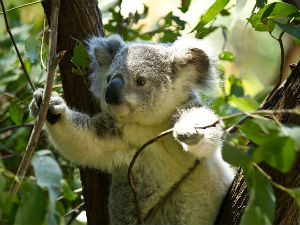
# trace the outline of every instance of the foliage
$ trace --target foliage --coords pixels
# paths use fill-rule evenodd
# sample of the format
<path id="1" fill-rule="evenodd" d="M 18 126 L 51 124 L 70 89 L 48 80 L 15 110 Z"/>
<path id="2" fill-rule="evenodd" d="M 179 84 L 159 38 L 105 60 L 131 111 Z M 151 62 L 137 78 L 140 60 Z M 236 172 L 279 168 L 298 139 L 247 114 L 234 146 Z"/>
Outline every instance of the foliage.
<path id="1" fill-rule="evenodd" d="M 80 187 L 78 170 L 73 167 L 71 163 L 55 152 L 53 147 L 45 139 L 45 135 L 39 142 L 38 149 L 31 162 L 31 167 L 17 197 L 13 199 L 9 190 L 30 134 L 30 129 L 22 125 L 34 123 L 28 111 L 28 105 L 31 99 L 32 92 L 18 61 L 8 35 L 2 35 L 0 39 L 0 137 L 0 149 L 1 153 L 0 164 L 0 223 L 9 224 L 63 224 L 73 218 L 64 214 L 82 203 L 82 198 L 72 191 Z M 290 194 L 300 207 L 300 188 L 290 189 L 276 184 L 261 170 L 258 164 L 263 161 L 284 173 L 289 171 L 295 159 L 296 150 L 300 148 L 299 138 L 300 134 L 300 127 L 292 125 L 284 125 L 277 121 L 265 118 L 263 114 L 251 114 L 251 118 L 245 121 L 234 134 L 228 134 L 222 150 L 223 158 L 235 167 L 242 166 L 245 172 L 245 178 L 250 195 L 249 202 L 245 210 L 241 224 L 271 224 L 274 217 L 275 205 L 275 198 L 272 186 L 280 188 Z M 132 13 L 127 17 L 123 17 L 121 13 L 121 0 L 107 10 L 111 13 L 111 18 L 104 26 L 107 34 L 119 33 L 125 40 L 150 40 L 155 39 L 160 42 L 171 42 L 181 35 L 186 27 L 186 21 L 182 20 L 175 12 L 170 12 L 165 16 L 159 19 L 150 31 L 144 31 L 144 20 L 148 15 L 148 9 L 145 5 L 142 13 Z M 217 114 L 223 118 L 225 130 L 241 118 L 244 114 L 239 112 L 247 112 L 256 110 L 266 95 L 265 90 L 252 97 L 246 93 L 242 79 L 232 75 L 224 78 L 225 68 L 220 64 L 220 73 L 224 80 L 223 84 L 217 95 L 213 96 L 200 93 L 203 102 L 210 105 Z M 48 58 L 48 47 L 44 40 L 45 28 L 40 24 L 34 24 L 30 25 L 22 22 L 19 12 L 15 10 L 8 13 L 8 19 L 15 39 L 22 53 L 25 65 L 36 87 L 42 87 L 45 80 L 45 70 L 43 64 L 47 64 Z M 256 8 L 247 20 L 256 31 L 267 31 L 272 35 L 276 26 L 299 41 L 300 28 L 295 21 L 299 21 L 300 17 L 299 11 L 293 6 L 287 3 L 277 2 L 267 4 L 267 0 L 256 0 Z M 230 15 L 232 8 L 225 8 L 230 0 L 216 0 L 214 4 L 203 14 L 195 28 L 190 31 L 199 38 L 203 38 L 220 28 L 225 34 L 229 30 L 223 25 L 214 25 L 215 17 L 224 17 Z M 75 39 L 76 43 L 72 60 L 74 66 L 72 71 L 81 76 L 85 75 L 88 70 L 88 56 L 83 44 Z M 225 49 L 219 56 L 220 61 L 234 62 L 238 56 Z M 178 9 L 185 14 L 191 6 L 191 0 L 182 0 L 182 6 Z M 56 78 L 54 91 L 62 94 L 59 74 Z M 246 145 L 249 140 L 252 144 Z M 298 109 L 293 113 L 299 113 Z M 12 4 L 9 8 L 16 6 Z"/>

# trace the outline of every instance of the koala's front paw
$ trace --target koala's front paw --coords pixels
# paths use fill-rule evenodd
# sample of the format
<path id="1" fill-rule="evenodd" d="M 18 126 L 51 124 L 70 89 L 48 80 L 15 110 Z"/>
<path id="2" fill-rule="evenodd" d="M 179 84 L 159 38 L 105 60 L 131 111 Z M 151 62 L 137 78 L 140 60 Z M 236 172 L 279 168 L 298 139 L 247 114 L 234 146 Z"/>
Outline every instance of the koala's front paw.
<path id="1" fill-rule="evenodd" d="M 186 124 L 175 124 L 173 134 L 174 138 L 181 143 L 183 143 L 183 146 L 185 150 L 188 150 L 184 147 L 187 145 L 194 145 L 198 144 L 203 137 L 204 137 L 204 133 L 200 132 L 202 131 L 194 128 L 195 127 L 184 125 Z"/>
<path id="2" fill-rule="evenodd" d="M 51 96 L 49 104 L 49 107 L 46 118 L 51 124 L 55 124 L 57 121 L 66 110 L 66 106 L 62 98 L 55 96 Z M 31 102 L 29 107 L 30 107 L 31 114 L 36 118 L 40 110 L 40 106 L 42 101 L 43 91 L 44 90 L 40 88 L 36 90 L 33 95 L 33 99 Z"/>

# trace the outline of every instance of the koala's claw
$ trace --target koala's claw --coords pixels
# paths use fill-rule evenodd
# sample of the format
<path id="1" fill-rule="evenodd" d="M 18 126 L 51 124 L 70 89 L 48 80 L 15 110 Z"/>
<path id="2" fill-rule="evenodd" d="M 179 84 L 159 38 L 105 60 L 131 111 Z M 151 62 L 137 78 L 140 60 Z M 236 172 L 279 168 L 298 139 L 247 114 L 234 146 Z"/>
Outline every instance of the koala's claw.
<path id="1" fill-rule="evenodd" d="M 66 110 L 66 106 L 63 100 L 59 97 L 55 96 L 51 96 L 49 104 L 49 107 L 46 118 L 51 124 L 55 124 L 57 121 Z M 40 106 L 42 101 L 43 93 L 43 89 L 40 88 L 36 90 L 33 95 L 33 99 L 29 106 L 30 108 L 31 114 L 36 118 L 40 110 Z"/>
<path id="2" fill-rule="evenodd" d="M 188 128 L 188 127 L 175 126 L 174 129 L 173 134 L 174 138 L 180 142 L 182 142 L 187 145 L 195 145 L 199 143 L 200 141 L 204 136 L 204 134 L 200 131 L 196 129 L 193 127 Z"/>

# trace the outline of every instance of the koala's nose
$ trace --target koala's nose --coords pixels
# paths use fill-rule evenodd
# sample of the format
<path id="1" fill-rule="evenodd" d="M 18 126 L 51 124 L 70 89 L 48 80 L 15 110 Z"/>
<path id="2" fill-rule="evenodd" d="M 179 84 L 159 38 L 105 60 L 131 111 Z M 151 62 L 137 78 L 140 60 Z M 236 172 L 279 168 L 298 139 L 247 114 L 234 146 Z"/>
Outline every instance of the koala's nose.
<path id="1" fill-rule="evenodd" d="M 124 82 L 122 78 L 120 77 L 114 77 L 109 83 L 106 90 L 105 97 L 105 101 L 109 104 L 119 105 L 120 104 L 124 101 L 122 101 L 122 97 L 121 95 L 124 84 Z"/>

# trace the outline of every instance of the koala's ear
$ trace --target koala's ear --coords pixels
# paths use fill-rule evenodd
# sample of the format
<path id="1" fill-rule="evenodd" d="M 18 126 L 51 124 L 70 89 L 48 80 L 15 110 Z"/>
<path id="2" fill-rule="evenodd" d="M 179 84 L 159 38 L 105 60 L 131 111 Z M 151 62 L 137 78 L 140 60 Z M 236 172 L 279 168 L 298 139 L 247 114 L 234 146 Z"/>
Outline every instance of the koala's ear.
<path id="1" fill-rule="evenodd" d="M 107 38 L 101 37 L 93 37 L 87 41 L 88 47 L 88 52 L 92 60 L 96 60 L 99 65 L 108 65 L 110 64 L 117 53 L 124 45 L 125 44 L 121 37 L 118 35 L 112 35 Z"/>
<path id="2" fill-rule="evenodd" d="M 215 82 L 217 78 L 216 74 L 215 65 L 216 57 L 210 53 L 215 52 L 211 49 L 209 49 L 209 46 L 201 40 L 189 37 L 183 37 L 175 41 L 171 47 L 173 62 L 173 66 L 177 74 L 186 69 L 186 71 L 181 75 L 191 76 L 195 78 L 198 85 L 203 88 L 209 87 L 213 83 Z"/>

